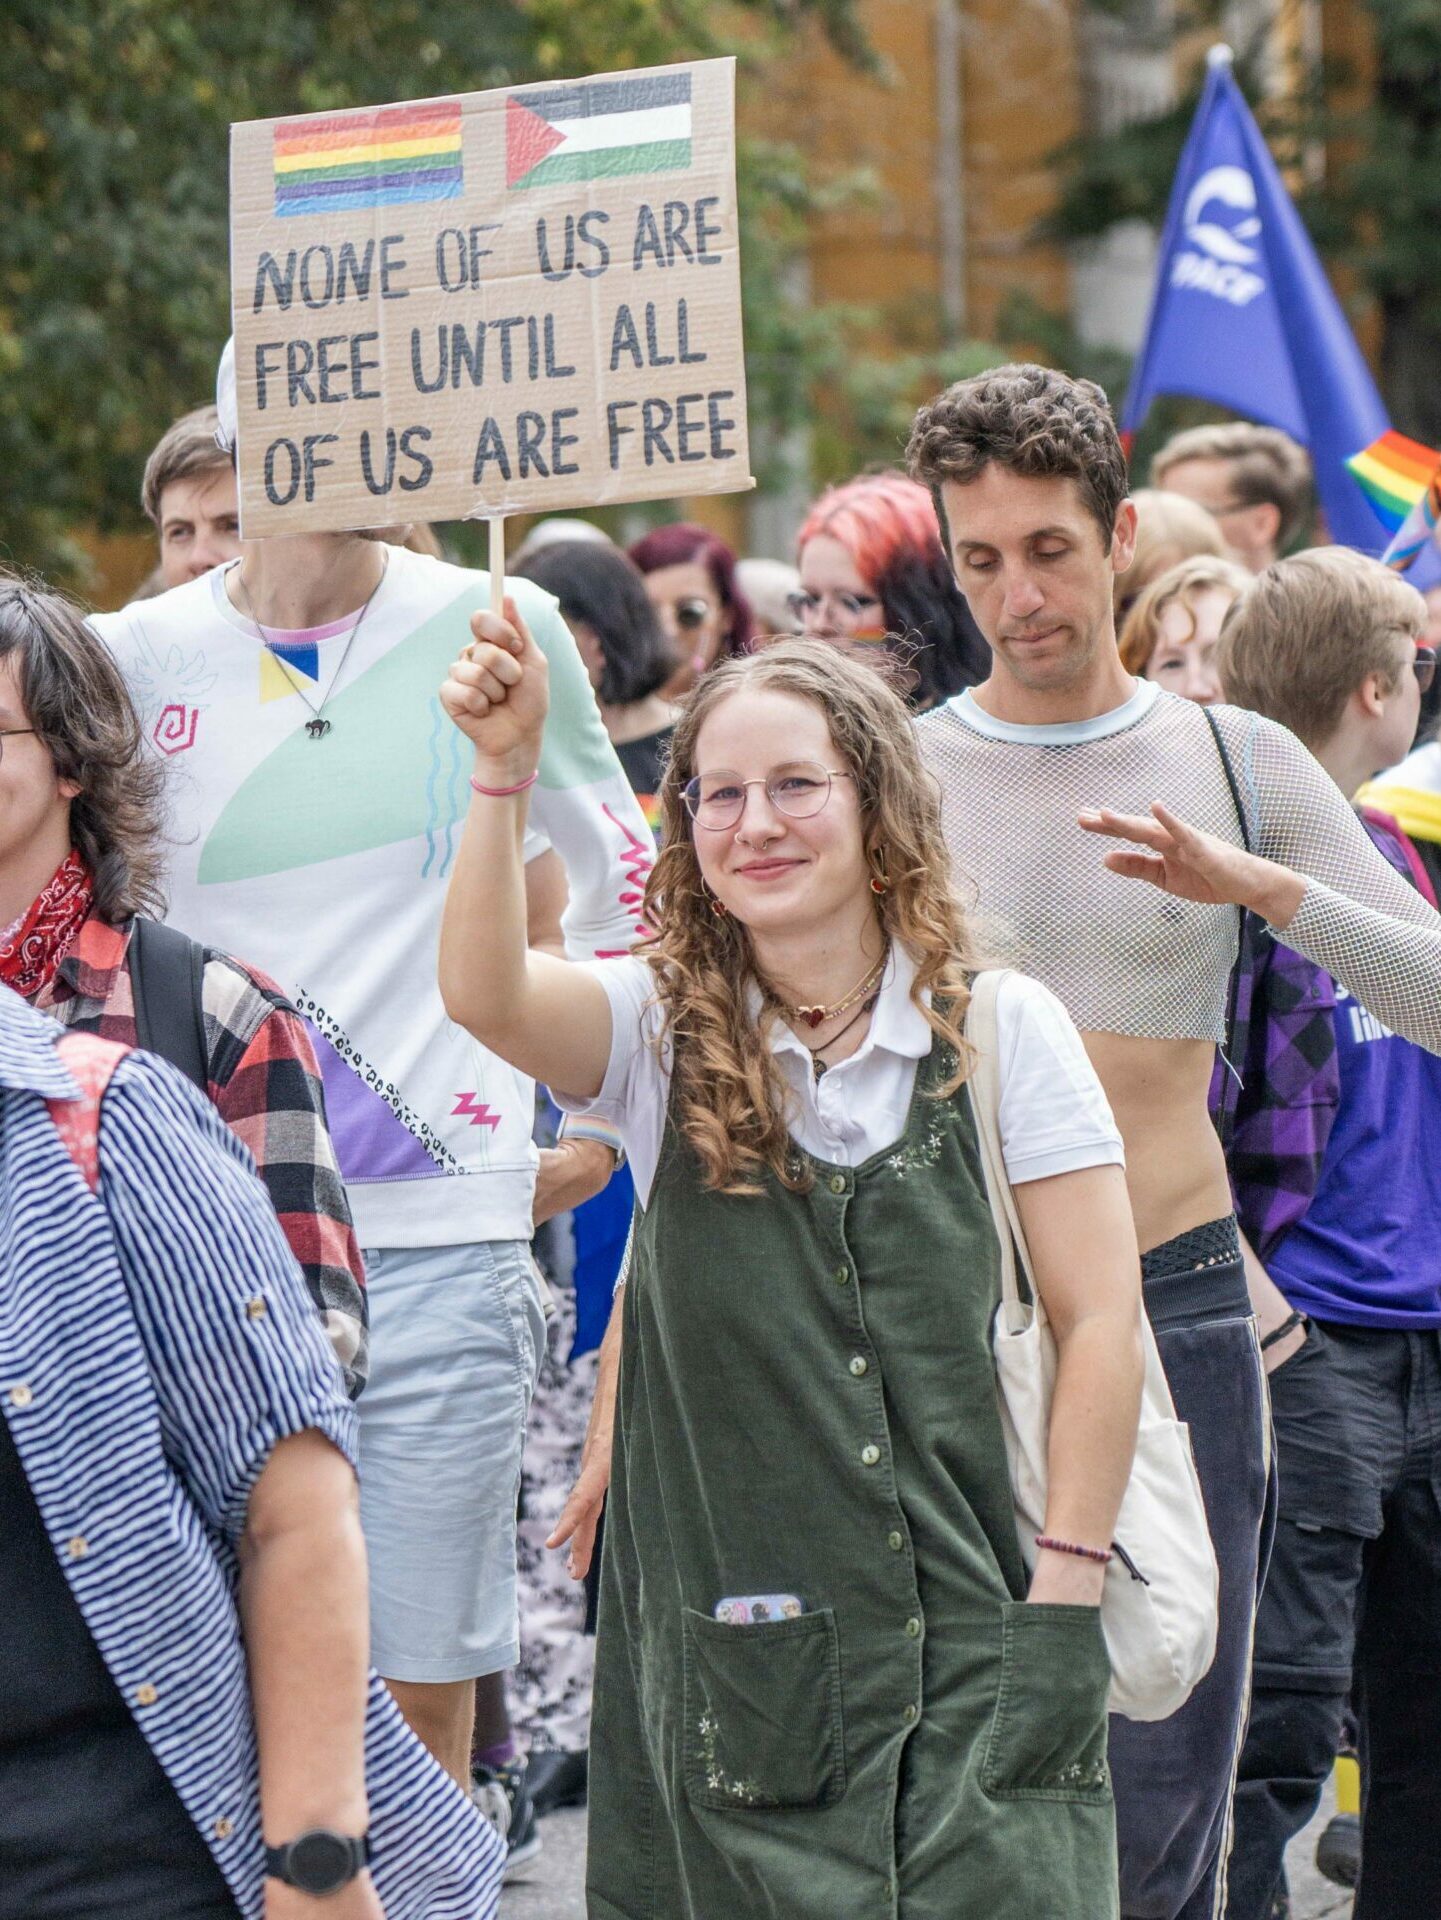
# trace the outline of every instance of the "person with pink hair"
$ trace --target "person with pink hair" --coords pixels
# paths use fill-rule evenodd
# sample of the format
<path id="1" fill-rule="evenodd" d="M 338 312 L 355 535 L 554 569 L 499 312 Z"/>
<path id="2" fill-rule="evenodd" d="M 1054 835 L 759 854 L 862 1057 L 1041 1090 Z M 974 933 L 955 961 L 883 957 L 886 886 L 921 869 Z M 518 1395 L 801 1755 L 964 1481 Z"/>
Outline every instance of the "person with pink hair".
<path id="1" fill-rule="evenodd" d="M 790 601 L 799 627 L 807 636 L 880 647 L 902 664 L 907 679 L 906 696 L 913 709 L 926 710 L 987 677 L 990 653 L 961 593 L 946 554 L 934 506 L 926 489 L 898 472 L 886 471 L 862 475 L 823 494 L 811 508 L 796 541 L 801 585 Z"/>
<path id="2" fill-rule="evenodd" d="M 646 578 L 646 588 L 676 661 L 676 671 L 660 690 L 661 699 L 673 702 L 692 689 L 701 675 L 720 658 L 750 652 L 754 628 L 752 611 L 737 582 L 737 557 L 724 541 L 696 523 L 679 523 L 656 529 L 631 545 L 627 555 Z"/>

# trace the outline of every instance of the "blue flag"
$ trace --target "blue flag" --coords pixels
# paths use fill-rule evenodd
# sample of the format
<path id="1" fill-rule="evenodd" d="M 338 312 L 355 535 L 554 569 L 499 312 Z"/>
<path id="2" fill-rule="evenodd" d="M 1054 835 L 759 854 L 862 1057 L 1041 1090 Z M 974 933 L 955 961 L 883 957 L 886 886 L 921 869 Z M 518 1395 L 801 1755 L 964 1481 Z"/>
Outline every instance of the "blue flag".
<path id="1" fill-rule="evenodd" d="M 1124 432 L 1135 432 L 1158 394 L 1181 394 L 1207 400 L 1251 419 L 1283 429 L 1310 451 L 1317 490 L 1333 540 L 1379 555 L 1389 534 L 1345 463 L 1388 431 L 1388 418 L 1373 380 L 1317 254 L 1230 69 L 1229 52 L 1217 48 L 1173 187 L 1146 336 L 1131 382 L 1121 423 Z"/>

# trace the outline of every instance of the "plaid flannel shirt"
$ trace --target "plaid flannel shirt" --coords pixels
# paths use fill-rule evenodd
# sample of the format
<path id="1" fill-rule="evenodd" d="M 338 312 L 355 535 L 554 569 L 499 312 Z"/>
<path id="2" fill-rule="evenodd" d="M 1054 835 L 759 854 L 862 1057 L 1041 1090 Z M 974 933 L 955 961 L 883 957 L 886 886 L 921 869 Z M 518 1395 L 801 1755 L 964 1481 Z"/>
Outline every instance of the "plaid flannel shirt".
<path id="1" fill-rule="evenodd" d="M 360 1393 L 368 1368 L 368 1338 L 362 1260 L 326 1119 L 319 1067 L 304 1022 L 271 979 L 229 956 L 207 948 L 202 981 L 209 1098 L 225 1121 L 250 1151 L 345 1375 L 351 1398 Z M 129 962 L 130 926 L 112 927 L 91 913 L 51 982 L 33 1004 L 65 1025 L 134 1047 L 137 1035 Z"/>
<path id="2" fill-rule="evenodd" d="M 1340 1083 L 1335 1030 L 1336 989 L 1333 977 L 1275 938 L 1252 917 L 1237 991 L 1236 1026 L 1241 1087 L 1220 1062 L 1212 1088 L 1213 1112 L 1223 1104 L 1235 1114 L 1227 1161 L 1240 1227 L 1264 1264 L 1287 1230 L 1303 1217 L 1315 1194 L 1340 1099 Z M 1369 808 L 1361 819 L 1375 846 L 1404 877 L 1415 882 L 1401 829 Z"/>

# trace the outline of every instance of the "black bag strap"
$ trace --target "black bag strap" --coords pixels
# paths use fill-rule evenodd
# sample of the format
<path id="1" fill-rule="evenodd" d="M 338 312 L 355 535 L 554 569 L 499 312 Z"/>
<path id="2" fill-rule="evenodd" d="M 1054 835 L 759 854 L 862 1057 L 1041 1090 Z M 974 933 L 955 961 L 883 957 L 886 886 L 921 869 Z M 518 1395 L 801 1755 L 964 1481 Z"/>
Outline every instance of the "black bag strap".
<path id="1" fill-rule="evenodd" d="M 1237 1032 L 1240 984 L 1244 970 L 1250 966 L 1252 941 L 1252 917 L 1245 907 L 1239 907 L 1237 952 L 1229 980 L 1224 1045 L 1222 1051 L 1223 1062 L 1239 1084 L 1238 1047 L 1244 1051 L 1248 1036 Z M 1235 809 L 1243 846 L 1247 852 L 1253 851 L 1251 832 L 1238 781 L 1224 737 L 1212 710 L 1203 706 L 1200 710 L 1211 732 Z M 1235 1102 L 1230 1087 L 1223 1083 L 1218 1120 L 1218 1127 L 1223 1149 L 1229 1153 L 1235 1120 Z"/>
<path id="2" fill-rule="evenodd" d="M 167 1060 L 204 1092 L 208 1089 L 208 1064 L 203 1005 L 205 949 L 178 930 L 139 915 L 133 920 L 129 957 L 138 1046 Z"/>

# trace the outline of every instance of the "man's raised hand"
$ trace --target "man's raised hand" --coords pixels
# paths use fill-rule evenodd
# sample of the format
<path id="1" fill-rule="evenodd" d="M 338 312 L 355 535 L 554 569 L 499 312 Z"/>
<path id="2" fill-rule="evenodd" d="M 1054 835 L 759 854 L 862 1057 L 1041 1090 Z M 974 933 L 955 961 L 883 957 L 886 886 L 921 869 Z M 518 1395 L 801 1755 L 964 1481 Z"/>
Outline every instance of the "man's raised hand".
<path id="1" fill-rule="evenodd" d="M 483 610 L 471 615 L 472 642 L 449 669 L 439 697 L 448 716 L 475 746 L 478 770 L 491 784 L 504 785 L 526 778 L 536 769 L 548 703 L 548 668 L 546 660 L 512 603 L 507 597 L 504 618 Z"/>

